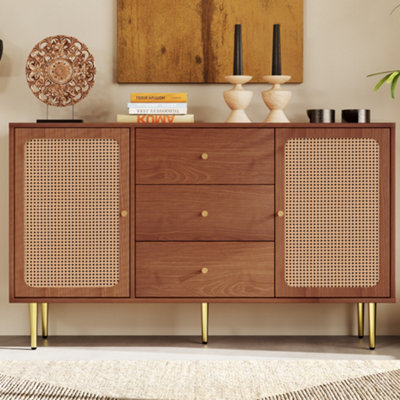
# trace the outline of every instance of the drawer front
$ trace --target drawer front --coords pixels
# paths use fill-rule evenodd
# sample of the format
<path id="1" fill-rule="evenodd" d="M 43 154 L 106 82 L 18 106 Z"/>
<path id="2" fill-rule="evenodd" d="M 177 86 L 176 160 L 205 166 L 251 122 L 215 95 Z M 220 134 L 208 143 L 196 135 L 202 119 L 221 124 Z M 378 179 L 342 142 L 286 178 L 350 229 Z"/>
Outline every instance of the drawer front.
<path id="1" fill-rule="evenodd" d="M 243 243 L 233 242 L 186 242 L 139 242 L 136 246 L 136 297 L 274 297 L 274 244 L 270 242 Z"/>
<path id="2" fill-rule="evenodd" d="M 137 185 L 136 190 L 136 240 L 143 241 L 174 240 L 178 241 L 217 240 L 269 241 L 274 239 L 274 186 L 248 186 L 238 185 L 234 186 L 224 185 L 213 186 L 203 185 L 187 185 L 183 186 L 177 185 L 160 186 L 156 185 Z"/>
<path id="3" fill-rule="evenodd" d="M 205 128 L 201 129 L 179 128 L 172 129 L 149 128 L 145 129 L 138 129 L 136 135 L 136 183 L 141 184 L 274 184 L 274 129 L 229 128 L 229 129 Z"/>

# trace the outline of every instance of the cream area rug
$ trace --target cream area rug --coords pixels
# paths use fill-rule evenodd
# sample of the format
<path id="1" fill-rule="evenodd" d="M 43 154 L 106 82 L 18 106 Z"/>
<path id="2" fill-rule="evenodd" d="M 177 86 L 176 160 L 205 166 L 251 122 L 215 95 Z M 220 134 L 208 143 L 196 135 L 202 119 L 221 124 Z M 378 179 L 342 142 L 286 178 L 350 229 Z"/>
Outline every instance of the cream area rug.
<path id="1" fill-rule="evenodd" d="M 346 400 L 379 400 L 400 399 L 400 369 L 384 372 L 376 374 L 329 383 L 304 389 L 299 391 L 281 394 L 263 399 L 265 400 L 333 400 L 337 399 Z"/>
<path id="2" fill-rule="evenodd" d="M 30 381 L 4 375 L 0 375 L 0 399 L 9 400 L 36 400 L 40 399 L 45 400 L 45 399 L 62 400 L 117 400 L 108 397 L 100 396 L 95 394 L 87 393 L 72 389 L 48 384 L 40 382 Z"/>
<path id="3" fill-rule="evenodd" d="M 19 400 L 41 399 L 64 400 L 86 399 L 105 400 L 123 399 L 136 400 L 277 400 L 315 399 L 322 400 L 383 400 L 400 399 L 400 361 L 391 360 L 379 361 L 296 360 L 208 361 L 162 361 L 0 361 L 0 399 Z"/>

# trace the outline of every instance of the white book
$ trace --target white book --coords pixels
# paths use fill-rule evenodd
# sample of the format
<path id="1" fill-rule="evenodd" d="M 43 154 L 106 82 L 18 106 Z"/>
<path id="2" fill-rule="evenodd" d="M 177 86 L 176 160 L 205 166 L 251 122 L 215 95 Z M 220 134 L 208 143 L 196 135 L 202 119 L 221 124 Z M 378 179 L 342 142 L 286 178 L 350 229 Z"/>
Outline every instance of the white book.
<path id="1" fill-rule="evenodd" d="M 187 103 L 134 103 L 130 102 L 132 103 L 128 103 L 128 109 L 129 114 L 135 114 L 133 115 L 144 114 L 179 114 L 177 115 L 187 114 Z"/>
<path id="2" fill-rule="evenodd" d="M 159 114 L 178 115 L 182 115 L 187 114 L 187 109 L 177 108 L 156 109 L 149 109 L 143 108 L 145 109 L 135 108 L 129 108 L 129 114 L 140 115 L 147 114 L 151 115 L 152 114 Z"/>
<path id="3" fill-rule="evenodd" d="M 194 114 L 178 115 L 137 115 L 121 114 L 117 114 L 117 122 L 141 123 L 194 123 Z"/>
<path id="4" fill-rule="evenodd" d="M 187 109 L 187 102 L 176 103 L 162 102 L 157 103 L 147 102 L 148 103 L 142 102 L 131 102 L 127 104 L 128 109 L 129 108 L 149 108 L 153 109 L 158 108 L 182 108 L 186 107 Z"/>

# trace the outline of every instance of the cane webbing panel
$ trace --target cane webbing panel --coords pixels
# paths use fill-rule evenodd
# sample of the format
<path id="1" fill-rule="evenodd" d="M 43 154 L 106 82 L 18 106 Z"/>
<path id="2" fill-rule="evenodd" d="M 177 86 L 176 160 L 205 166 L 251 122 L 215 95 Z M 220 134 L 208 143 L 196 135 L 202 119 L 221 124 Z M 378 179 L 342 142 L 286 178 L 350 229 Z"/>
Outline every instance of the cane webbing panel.
<path id="1" fill-rule="evenodd" d="M 26 285 L 33 287 L 114 287 L 119 280 L 119 143 L 113 139 L 33 139 L 25 143 L 24 188 L 24 272 Z"/>
<path id="2" fill-rule="evenodd" d="M 379 145 L 375 140 L 366 138 L 294 138 L 286 142 L 285 149 L 285 280 L 288 285 L 294 287 L 317 287 L 346 288 L 375 286 L 379 280 Z"/>

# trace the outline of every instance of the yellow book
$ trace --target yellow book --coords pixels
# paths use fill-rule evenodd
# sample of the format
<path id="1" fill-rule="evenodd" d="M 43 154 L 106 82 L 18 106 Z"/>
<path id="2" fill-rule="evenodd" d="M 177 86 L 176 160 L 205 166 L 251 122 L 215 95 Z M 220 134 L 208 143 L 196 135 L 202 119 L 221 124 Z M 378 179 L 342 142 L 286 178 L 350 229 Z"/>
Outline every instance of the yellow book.
<path id="1" fill-rule="evenodd" d="M 165 114 L 161 115 L 149 114 L 142 115 L 122 114 L 117 114 L 117 122 L 143 123 L 194 123 L 194 114 L 178 115 L 169 115 Z"/>
<path id="2" fill-rule="evenodd" d="M 130 102 L 154 102 L 158 103 L 163 102 L 178 103 L 182 103 L 187 102 L 187 93 L 130 93 Z"/>

